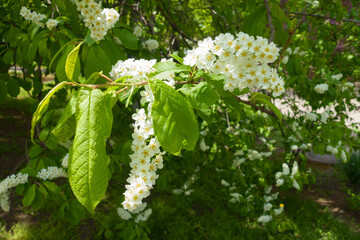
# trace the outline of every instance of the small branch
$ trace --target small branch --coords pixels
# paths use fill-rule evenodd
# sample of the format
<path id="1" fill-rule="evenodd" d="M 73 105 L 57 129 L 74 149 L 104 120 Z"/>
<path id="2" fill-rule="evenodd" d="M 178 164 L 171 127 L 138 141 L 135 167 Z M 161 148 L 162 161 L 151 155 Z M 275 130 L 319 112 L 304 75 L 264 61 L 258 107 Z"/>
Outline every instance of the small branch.
<path id="1" fill-rule="evenodd" d="M 292 14 L 306 16 L 318 18 L 322 18 L 328 20 L 338 21 L 338 20 L 333 18 L 331 18 L 327 16 L 316 14 L 301 12 L 295 12 L 289 11 L 284 9 L 285 12 Z M 339 21 L 348 22 L 359 24 L 360 24 L 360 21 L 352 19 L 340 19 Z"/>
<path id="2" fill-rule="evenodd" d="M 192 81 L 184 81 L 180 82 L 176 82 L 175 85 L 179 85 L 190 84 L 197 84 L 200 82 Z"/>
<path id="3" fill-rule="evenodd" d="M 187 39 L 195 43 L 196 43 L 198 42 L 189 37 L 181 30 L 177 27 L 177 26 L 171 19 L 164 11 L 159 5 L 158 8 L 158 9 L 164 17 L 175 31 L 179 33 L 184 40 L 187 45 L 188 45 L 188 44 L 185 39 Z"/>
<path id="4" fill-rule="evenodd" d="M 278 119 L 277 115 L 274 112 L 263 107 L 261 107 L 250 101 L 248 101 L 241 99 L 241 98 L 234 95 L 234 96 L 238 102 L 243 103 L 252 107 L 256 110 L 258 110 L 267 114 Z"/>
<path id="5" fill-rule="evenodd" d="M 271 35 L 269 39 L 269 42 L 273 42 L 273 41 L 275 37 L 275 29 L 273 24 L 272 19 L 271 13 L 269 5 L 268 0 L 264 0 L 265 6 L 267 11 L 267 15 L 268 23 L 270 27 L 271 31 Z"/>
<path id="6" fill-rule="evenodd" d="M 102 74 L 102 72 L 98 75 L 104 78 L 108 81 L 112 83 L 115 82 L 113 80 L 106 76 L 107 75 Z"/>

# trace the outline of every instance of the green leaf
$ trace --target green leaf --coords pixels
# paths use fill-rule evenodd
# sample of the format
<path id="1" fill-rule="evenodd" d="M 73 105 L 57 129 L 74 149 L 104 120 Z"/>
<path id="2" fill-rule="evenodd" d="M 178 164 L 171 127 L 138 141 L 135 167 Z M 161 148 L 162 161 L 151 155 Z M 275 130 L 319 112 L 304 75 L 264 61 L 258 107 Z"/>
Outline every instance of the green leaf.
<path id="1" fill-rule="evenodd" d="M 245 21 L 244 26 L 244 32 L 249 33 L 247 34 L 255 36 L 259 36 L 263 35 L 265 29 L 266 17 L 266 9 L 264 5 L 261 5 L 250 14 Z"/>
<path id="2" fill-rule="evenodd" d="M 103 46 L 103 48 L 110 61 L 110 65 L 114 65 L 120 60 L 125 60 L 127 57 L 125 53 L 123 51 L 121 46 L 115 43 L 113 39 L 112 39 L 107 38 L 101 42 Z"/>
<path id="3" fill-rule="evenodd" d="M 76 93 L 74 94 L 65 108 L 56 126 L 52 131 L 52 134 L 61 142 L 65 142 L 73 136 L 75 132 L 76 124 L 75 114 L 77 105 L 77 96 L 78 92 L 74 92 Z"/>
<path id="4" fill-rule="evenodd" d="M 13 97 L 17 97 L 20 92 L 20 88 L 17 82 L 14 78 L 9 78 L 7 81 L 7 85 L 8 93 Z"/>
<path id="5" fill-rule="evenodd" d="M 30 177 L 36 177 L 37 173 L 36 172 L 33 168 L 29 167 L 26 167 L 24 168 L 19 171 L 21 173 L 25 173 L 23 174 L 27 173 Z M 35 146 L 37 146 L 36 144 Z"/>
<path id="6" fill-rule="evenodd" d="M 193 150 L 196 144 L 199 134 L 198 124 L 191 106 L 187 100 L 179 93 L 177 91 L 161 81 L 156 80 L 149 83 L 154 94 L 154 101 L 151 112 L 153 120 L 155 134 L 164 150 L 174 154 L 179 153 L 182 148 L 189 150 Z"/>
<path id="7" fill-rule="evenodd" d="M 268 96 L 260 93 L 258 93 L 251 98 L 255 101 L 257 101 L 266 105 L 273 111 L 280 121 L 281 123 L 283 116 L 280 110 L 272 103 L 271 103 L 270 99 L 272 99 Z"/>
<path id="8" fill-rule="evenodd" d="M 228 91 L 225 91 L 224 88 L 224 76 L 220 75 L 219 76 L 212 74 L 204 74 L 203 76 L 206 81 L 207 82 L 213 86 L 216 91 L 219 95 L 219 96 L 224 97 L 231 97 L 232 95 L 233 94 Z"/>
<path id="9" fill-rule="evenodd" d="M 56 194 L 60 194 L 61 190 L 54 182 L 46 181 L 45 181 L 42 183 L 49 192 Z"/>
<path id="10" fill-rule="evenodd" d="M 39 104 L 34 114 L 33 115 L 31 123 L 31 139 L 33 143 L 34 141 L 33 137 L 34 135 L 34 130 L 36 125 L 43 115 L 47 109 L 51 98 L 56 92 L 64 87 L 67 83 L 68 82 L 62 82 L 57 85 L 51 90 L 48 93 L 45 97 Z"/>
<path id="11" fill-rule="evenodd" d="M 53 68 L 51 68 L 53 64 L 62 51 L 70 44 L 74 42 L 80 40 L 78 39 L 74 39 L 70 41 L 63 45 L 57 52 L 52 59 L 49 65 L 49 69 L 51 70 Z M 57 74 L 57 71 L 56 72 Z"/>
<path id="12" fill-rule="evenodd" d="M 25 191 L 24 196 L 22 200 L 23 205 L 26 206 L 30 206 L 34 200 L 35 198 L 36 186 L 34 183 L 32 186 Z"/>
<path id="13" fill-rule="evenodd" d="M 32 62 L 35 58 L 36 54 L 36 52 L 38 48 L 40 41 L 44 36 L 47 32 L 45 31 L 41 31 L 36 35 L 30 44 L 28 49 L 28 53 L 27 57 L 28 61 Z"/>
<path id="14" fill-rule="evenodd" d="M 1 76 L 0 78 L 0 102 L 5 100 L 7 97 L 7 85 L 6 85 L 4 80 Z"/>
<path id="15" fill-rule="evenodd" d="M 109 160 L 106 154 L 106 139 L 110 136 L 112 124 L 112 108 L 113 104 L 111 100 L 112 95 L 106 95 L 99 89 L 90 90 L 86 89 L 79 90 L 76 118 L 76 127 L 75 138 L 69 156 L 69 167 L 68 171 L 70 184 L 74 194 L 81 204 L 92 214 L 95 208 L 105 194 L 108 183 L 108 164 Z"/>
<path id="16" fill-rule="evenodd" d="M 31 206 L 34 211 L 38 211 L 42 206 L 43 208 L 44 203 L 44 199 L 43 195 L 39 190 L 37 187 L 35 194 L 35 197 L 31 205 Z"/>
<path id="17" fill-rule="evenodd" d="M 128 49 L 133 50 L 138 50 L 138 38 L 131 32 L 126 29 L 122 29 L 120 30 L 115 28 L 113 30 L 116 36 L 120 39 L 123 46 Z"/>
<path id="18" fill-rule="evenodd" d="M 209 83 L 205 82 L 201 82 L 195 87 L 191 88 L 187 85 L 186 85 L 180 89 L 188 98 L 189 101 L 193 108 L 198 109 L 204 109 L 209 107 L 215 103 L 219 100 L 219 97 L 215 90 L 213 89 Z"/>
<path id="19" fill-rule="evenodd" d="M 175 54 L 169 54 L 169 55 L 180 63 L 183 64 L 183 60 L 184 62 L 183 58 L 182 58 Z"/>
<path id="20" fill-rule="evenodd" d="M 77 62 L 79 50 L 83 42 L 82 42 L 76 46 L 69 54 L 67 57 L 65 64 L 65 69 L 66 75 L 69 80 L 74 81 L 74 76 L 78 75 L 78 73 L 76 73 L 76 67 L 75 67 Z M 79 71 L 81 70 L 79 69 L 78 69 Z"/>
<path id="21" fill-rule="evenodd" d="M 57 5 L 61 10 L 65 10 L 66 8 L 66 6 L 64 2 L 60 0 L 54 0 L 55 5 Z"/>
<path id="22" fill-rule="evenodd" d="M 74 49 L 74 46 L 72 45 L 67 45 L 67 47 L 65 49 L 64 53 L 60 58 L 57 63 L 56 66 L 55 71 L 56 69 L 56 75 L 55 75 L 59 81 L 59 82 L 68 81 L 68 79 L 65 70 L 65 65 L 68 54 Z"/>
<path id="23" fill-rule="evenodd" d="M 30 159 L 34 158 L 43 152 L 45 150 L 39 145 L 33 145 L 29 150 L 29 158 L 32 158 Z"/>
<path id="24" fill-rule="evenodd" d="M 10 49 L 7 51 L 6 51 L 2 58 L 4 63 L 7 64 L 12 64 L 14 55 L 14 51 Z"/>
<path id="25" fill-rule="evenodd" d="M 170 76 L 180 72 L 189 72 L 191 71 L 191 67 L 186 65 L 181 65 L 171 61 L 166 61 L 164 62 L 160 62 L 156 63 L 153 67 L 157 70 L 151 78 L 152 79 L 157 79 L 161 80 L 164 79 L 169 79 Z"/>
<path id="26" fill-rule="evenodd" d="M 104 50 L 98 45 L 100 44 L 95 44 L 91 46 L 86 48 L 86 50 L 84 54 L 85 64 L 84 69 L 86 78 L 90 78 L 93 73 L 96 72 L 100 72 L 102 71 L 106 76 L 111 70 L 111 66 L 110 61 Z"/>

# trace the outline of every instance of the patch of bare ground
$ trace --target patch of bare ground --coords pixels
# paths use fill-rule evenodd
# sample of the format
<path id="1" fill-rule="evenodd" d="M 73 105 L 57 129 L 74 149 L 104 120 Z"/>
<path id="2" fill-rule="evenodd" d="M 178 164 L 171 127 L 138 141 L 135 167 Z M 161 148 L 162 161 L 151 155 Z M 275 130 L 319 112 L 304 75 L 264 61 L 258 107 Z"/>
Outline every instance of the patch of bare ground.
<path id="1" fill-rule="evenodd" d="M 355 232 L 360 232 L 360 211 L 350 209 L 345 199 L 349 196 L 344 188 L 344 180 L 340 178 L 341 173 L 338 169 L 331 165 L 320 164 L 314 163 L 307 163 L 313 170 L 317 172 L 317 180 L 315 184 L 311 186 L 307 186 L 301 194 L 302 197 L 310 199 L 314 201 L 324 208 L 324 211 L 327 210 L 338 220 L 346 223 L 353 228 Z"/>

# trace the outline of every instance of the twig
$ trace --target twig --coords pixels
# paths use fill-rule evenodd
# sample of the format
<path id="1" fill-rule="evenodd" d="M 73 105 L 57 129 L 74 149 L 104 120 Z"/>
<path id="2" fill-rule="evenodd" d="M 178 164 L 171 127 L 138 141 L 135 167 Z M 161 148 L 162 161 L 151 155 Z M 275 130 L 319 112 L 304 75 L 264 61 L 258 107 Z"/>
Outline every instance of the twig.
<path id="1" fill-rule="evenodd" d="M 269 42 L 273 42 L 275 35 L 275 30 L 272 20 L 271 12 L 269 6 L 268 0 L 264 0 L 265 6 L 267 11 L 267 15 L 268 23 L 270 27 L 271 31 L 271 35 L 269 39 Z"/>
<path id="2" fill-rule="evenodd" d="M 327 16 L 316 14 L 301 12 L 294 12 L 287 10 L 283 10 L 286 12 L 292 14 L 306 16 L 312 17 L 321 18 L 329 20 L 338 21 L 337 19 L 331 18 Z M 355 24 L 360 24 L 360 21 L 352 19 L 341 19 L 339 21 L 348 22 L 357 23 Z"/>
<path id="3" fill-rule="evenodd" d="M 184 40 L 187 45 L 188 45 L 188 44 L 185 39 L 187 39 L 195 43 L 196 43 L 198 42 L 193 39 L 189 37 L 181 30 L 177 27 L 177 26 L 171 19 L 164 11 L 159 5 L 158 8 L 158 9 L 174 30 L 179 33 Z"/>
<path id="4" fill-rule="evenodd" d="M 103 77 L 103 78 L 112 83 L 113 81 L 114 83 L 114 81 L 105 75 L 101 73 L 100 72 L 99 76 Z"/>
<path id="5" fill-rule="evenodd" d="M 256 110 L 258 110 L 278 119 L 277 115 L 274 112 L 263 107 L 261 107 L 250 101 L 248 101 L 244 100 L 237 96 L 233 95 L 236 99 L 239 102 L 243 103 L 252 107 Z"/>

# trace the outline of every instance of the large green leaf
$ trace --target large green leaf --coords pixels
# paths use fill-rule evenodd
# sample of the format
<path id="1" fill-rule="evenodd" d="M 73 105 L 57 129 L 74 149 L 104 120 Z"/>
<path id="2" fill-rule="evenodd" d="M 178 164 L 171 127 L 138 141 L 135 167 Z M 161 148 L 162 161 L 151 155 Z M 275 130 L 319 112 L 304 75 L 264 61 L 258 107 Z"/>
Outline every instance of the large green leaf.
<path id="1" fill-rule="evenodd" d="M 67 78 L 72 81 L 76 80 L 75 77 L 75 76 L 79 74 L 77 71 L 81 72 L 80 71 L 80 67 L 78 70 L 76 67 L 76 65 L 78 60 L 78 56 L 79 50 L 83 42 L 82 42 L 76 46 L 69 54 L 67 57 L 65 65 L 65 70 Z"/>
<path id="2" fill-rule="evenodd" d="M 245 22 L 244 25 L 244 32 L 248 33 L 249 35 L 258 36 L 262 36 L 265 28 L 266 20 L 266 10 L 265 5 L 261 5 L 256 9 L 247 17 Z"/>
<path id="3" fill-rule="evenodd" d="M 188 98 L 193 108 L 198 109 L 204 109 L 209 107 L 215 103 L 219 100 L 219 97 L 215 90 L 213 89 L 209 83 L 204 82 L 200 82 L 196 87 L 188 87 L 188 85 L 186 85 L 180 89 Z"/>
<path id="4" fill-rule="evenodd" d="M 84 70 L 85 72 L 85 77 L 88 78 L 95 72 L 100 72 L 102 71 L 106 76 L 111 70 L 111 66 L 109 58 L 105 52 L 100 46 L 99 44 L 93 44 L 93 45 L 87 48 L 84 54 L 85 64 Z"/>
<path id="5" fill-rule="evenodd" d="M 133 33 L 126 29 L 122 29 L 120 30 L 115 28 L 113 30 L 116 36 L 120 39 L 123 46 L 128 49 L 133 50 L 137 50 L 138 48 L 138 38 Z"/>
<path id="6" fill-rule="evenodd" d="M 51 98 L 53 94 L 64 87 L 67 83 L 68 82 L 62 82 L 57 85 L 50 91 L 48 93 L 45 97 L 39 104 L 34 114 L 33 115 L 31 125 L 31 138 L 32 142 L 34 142 L 33 138 L 34 132 L 35 127 L 38 122 L 47 109 Z"/>
<path id="7" fill-rule="evenodd" d="M 75 114 L 77 105 L 77 96 L 78 92 L 76 92 L 72 97 L 67 105 L 64 110 L 55 128 L 53 129 L 52 134 L 61 142 L 65 142 L 73 136 L 75 132 L 76 124 Z"/>
<path id="8" fill-rule="evenodd" d="M 76 116 L 76 129 L 74 141 L 69 156 L 69 167 L 68 171 L 70 184 L 74 194 L 81 204 L 91 213 L 92 213 L 105 194 L 108 183 L 109 176 L 108 169 L 108 157 L 106 153 L 106 139 L 110 136 L 112 125 L 112 104 L 111 99 L 112 95 L 107 95 L 98 89 L 91 90 L 83 89 L 78 92 L 78 100 Z"/>
<path id="9" fill-rule="evenodd" d="M 198 124 L 191 106 L 187 100 L 178 92 L 163 82 L 156 80 L 149 83 L 154 94 L 154 101 L 151 112 L 153 120 L 155 134 L 164 150 L 174 154 L 179 153 L 182 148 L 189 150 L 193 150 L 199 136 Z"/>

